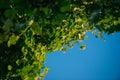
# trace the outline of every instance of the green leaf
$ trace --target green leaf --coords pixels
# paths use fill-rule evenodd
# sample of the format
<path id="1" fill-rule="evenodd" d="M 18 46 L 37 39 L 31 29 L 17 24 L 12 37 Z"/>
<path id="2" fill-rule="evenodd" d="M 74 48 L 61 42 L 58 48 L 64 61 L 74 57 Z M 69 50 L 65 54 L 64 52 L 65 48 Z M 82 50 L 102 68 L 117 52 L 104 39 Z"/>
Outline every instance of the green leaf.
<path id="1" fill-rule="evenodd" d="M 62 12 L 65 12 L 70 11 L 70 5 L 67 5 L 60 8 L 61 13 Z"/>
<path id="2" fill-rule="evenodd" d="M 12 66 L 10 65 L 8 65 L 8 70 L 11 70 L 12 68 Z"/>
<path id="3" fill-rule="evenodd" d="M 13 33 L 12 37 L 11 35 L 7 44 L 9 48 L 11 45 L 15 45 L 17 41 L 19 38 L 19 36 L 15 36 Z"/>
<path id="4" fill-rule="evenodd" d="M 84 44 L 83 43 L 80 47 L 81 50 L 85 50 L 86 49 L 86 45 Z"/>
<path id="5" fill-rule="evenodd" d="M 64 15 L 66 14 L 57 14 L 53 20 L 52 23 L 54 25 L 59 25 L 63 22 L 61 21 L 64 20 L 66 16 Z"/>
<path id="6" fill-rule="evenodd" d="M 66 47 L 62 47 L 61 51 L 62 50 L 63 51 L 67 51 L 69 49 Z"/>
<path id="7" fill-rule="evenodd" d="M 101 39 L 103 36 L 102 37 L 102 32 L 100 31 L 99 30 L 98 35 Z"/>
<path id="8" fill-rule="evenodd" d="M 40 35 L 42 34 L 42 26 L 39 25 L 38 22 L 34 22 L 32 26 L 32 29 L 35 34 Z"/>
<path id="9" fill-rule="evenodd" d="M 7 9 L 4 14 L 6 17 L 14 17 L 17 12 L 17 10 L 11 9 Z"/>
<path id="10" fill-rule="evenodd" d="M 6 20 L 4 25 L 2 29 L 6 32 L 4 33 L 9 33 L 11 28 L 13 25 L 13 24 L 12 20 L 8 19 L 9 20 Z"/>
<path id="11" fill-rule="evenodd" d="M 73 48 L 74 45 L 72 44 L 67 45 L 71 48 Z"/>
<path id="12" fill-rule="evenodd" d="M 3 39 L 1 35 L 0 36 L 0 44 L 3 43 Z"/>
<path id="13" fill-rule="evenodd" d="M 50 8 L 47 7 L 43 8 L 43 10 L 46 16 L 48 13 L 49 9 Z"/>

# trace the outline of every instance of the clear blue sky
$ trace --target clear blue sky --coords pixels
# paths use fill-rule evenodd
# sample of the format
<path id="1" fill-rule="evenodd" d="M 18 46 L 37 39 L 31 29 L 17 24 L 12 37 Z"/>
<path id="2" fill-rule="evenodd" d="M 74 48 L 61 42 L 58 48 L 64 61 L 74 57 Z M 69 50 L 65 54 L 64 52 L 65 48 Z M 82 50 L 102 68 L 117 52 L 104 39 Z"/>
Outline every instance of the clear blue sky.
<path id="1" fill-rule="evenodd" d="M 95 38 L 95 36 L 91 34 L 88 34 L 89 36 L 88 40 L 84 41 L 84 42 L 87 46 L 86 50 L 82 51 L 79 49 L 79 45 L 78 44 L 73 47 L 75 48 L 69 49 L 66 53 L 56 52 L 51 53 L 53 54 L 48 54 L 47 56 L 47 60 L 44 64 L 50 68 L 48 73 L 45 78 L 45 80 L 120 80 L 120 33 L 116 33 L 113 35 L 102 35 L 105 37 L 106 41 L 105 43 L 104 40 L 99 38 Z"/>

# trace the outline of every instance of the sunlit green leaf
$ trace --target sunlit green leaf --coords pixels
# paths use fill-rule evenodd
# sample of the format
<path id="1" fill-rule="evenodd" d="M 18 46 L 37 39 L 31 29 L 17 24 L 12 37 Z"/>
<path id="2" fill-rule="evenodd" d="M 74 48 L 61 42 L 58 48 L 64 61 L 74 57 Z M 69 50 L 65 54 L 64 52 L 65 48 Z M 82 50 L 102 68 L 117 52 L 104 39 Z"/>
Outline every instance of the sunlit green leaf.
<path id="1" fill-rule="evenodd" d="M 19 36 L 15 36 L 13 33 L 12 37 L 11 35 L 7 44 L 9 48 L 11 45 L 15 45 L 17 41 L 19 38 Z"/>
<path id="2" fill-rule="evenodd" d="M 12 68 L 12 66 L 10 65 L 8 65 L 8 70 L 11 70 Z"/>

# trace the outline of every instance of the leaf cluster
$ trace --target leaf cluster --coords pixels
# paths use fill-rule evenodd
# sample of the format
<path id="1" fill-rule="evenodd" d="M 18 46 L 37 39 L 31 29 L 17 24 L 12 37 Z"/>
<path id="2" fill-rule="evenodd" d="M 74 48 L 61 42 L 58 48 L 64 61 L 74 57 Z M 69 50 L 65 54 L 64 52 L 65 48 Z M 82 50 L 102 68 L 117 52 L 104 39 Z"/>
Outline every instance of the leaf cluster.
<path id="1" fill-rule="evenodd" d="M 20 80 L 36 80 L 39 78 L 44 79 L 44 77 L 48 71 L 48 69 L 44 64 L 44 63 L 46 59 L 46 54 L 58 50 L 62 51 L 66 51 L 70 46 L 71 49 L 74 45 L 72 44 L 78 42 L 76 41 L 81 41 L 85 40 L 86 36 L 86 32 L 90 31 L 94 34 L 95 34 L 97 28 L 99 32 L 98 32 L 97 36 L 102 37 L 102 32 L 109 34 L 119 31 L 120 31 L 120 1 L 118 0 L 65 0 L 0 0 L 0 79 L 2 80 L 6 79 L 15 80 L 19 79 Z M 80 49 L 84 50 L 86 46 L 85 44 L 80 45 Z M 43 72 L 39 71 L 43 70 Z"/>

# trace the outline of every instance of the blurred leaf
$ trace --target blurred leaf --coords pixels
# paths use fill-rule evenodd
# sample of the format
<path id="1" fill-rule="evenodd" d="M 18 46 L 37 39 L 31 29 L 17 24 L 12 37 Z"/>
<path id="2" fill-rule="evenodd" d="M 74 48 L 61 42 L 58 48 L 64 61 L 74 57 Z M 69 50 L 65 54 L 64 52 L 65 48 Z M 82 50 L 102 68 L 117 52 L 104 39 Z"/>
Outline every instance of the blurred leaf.
<path id="1" fill-rule="evenodd" d="M 8 17 L 14 17 L 17 12 L 17 10 L 9 9 L 5 11 L 5 16 Z"/>
<path id="2" fill-rule="evenodd" d="M 34 22 L 32 26 L 32 29 L 35 34 L 40 35 L 42 34 L 42 26 L 41 26 L 36 22 Z"/>
<path id="3" fill-rule="evenodd" d="M 0 36 L 0 44 L 3 43 L 3 39 L 1 35 Z"/>
<path id="4" fill-rule="evenodd" d="M 84 44 L 83 43 L 80 47 L 81 50 L 85 50 L 86 49 L 86 45 Z"/>
<path id="5" fill-rule="evenodd" d="M 8 19 L 5 23 L 2 29 L 6 32 L 4 33 L 9 33 L 11 29 L 11 27 L 15 24 L 13 24 L 12 20 Z"/>
<path id="6" fill-rule="evenodd" d="M 74 45 L 72 44 L 67 45 L 71 48 L 73 48 Z"/>
<path id="7" fill-rule="evenodd" d="M 9 71 L 13 68 L 12 67 L 11 65 L 8 65 L 8 69 Z"/>
<path id="8" fill-rule="evenodd" d="M 44 11 L 45 15 L 48 15 L 49 8 L 47 7 L 46 7 L 42 9 Z"/>
<path id="9" fill-rule="evenodd" d="M 100 31 L 99 30 L 98 35 L 101 39 L 103 36 L 102 37 L 102 32 Z"/>
<path id="10" fill-rule="evenodd" d="M 65 14 L 57 14 L 53 20 L 52 23 L 54 25 L 60 25 L 63 19 L 65 19 L 66 15 L 65 17 Z"/>
<path id="11" fill-rule="evenodd" d="M 66 47 L 62 47 L 61 50 L 63 51 L 67 51 L 68 48 Z"/>
<path id="12" fill-rule="evenodd" d="M 33 19 L 29 21 L 28 25 L 31 26 L 33 24 L 34 20 Z"/>
<path id="13" fill-rule="evenodd" d="M 45 67 L 44 70 L 40 75 L 40 79 L 43 80 L 45 75 L 48 73 L 49 68 L 47 67 Z"/>
<path id="14" fill-rule="evenodd" d="M 88 36 L 85 36 L 85 40 L 88 40 Z"/>
<path id="15" fill-rule="evenodd" d="M 13 33 L 12 37 L 11 35 L 7 44 L 9 48 L 11 45 L 15 45 L 17 41 L 19 38 L 19 36 L 15 36 Z"/>
<path id="16" fill-rule="evenodd" d="M 66 6 L 62 6 L 60 9 L 61 12 L 65 12 L 70 11 L 70 5 L 64 5 Z"/>

